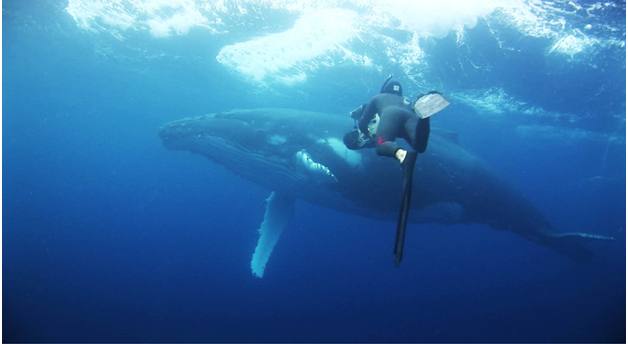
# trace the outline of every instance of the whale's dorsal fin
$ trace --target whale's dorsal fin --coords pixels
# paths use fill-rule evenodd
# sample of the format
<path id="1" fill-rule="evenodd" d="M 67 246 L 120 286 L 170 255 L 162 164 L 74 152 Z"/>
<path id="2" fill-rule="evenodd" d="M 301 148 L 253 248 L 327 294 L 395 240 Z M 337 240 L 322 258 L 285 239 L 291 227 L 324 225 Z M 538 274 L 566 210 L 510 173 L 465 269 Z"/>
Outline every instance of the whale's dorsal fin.
<path id="1" fill-rule="evenodd" d="M 438 133 L 438 134 L 442 136 L 446 139 L 458 145 L 460 145 L 459 140 L 459 133 L 442 129 L 436 128 L 432 128 L 431 130 Z"/>

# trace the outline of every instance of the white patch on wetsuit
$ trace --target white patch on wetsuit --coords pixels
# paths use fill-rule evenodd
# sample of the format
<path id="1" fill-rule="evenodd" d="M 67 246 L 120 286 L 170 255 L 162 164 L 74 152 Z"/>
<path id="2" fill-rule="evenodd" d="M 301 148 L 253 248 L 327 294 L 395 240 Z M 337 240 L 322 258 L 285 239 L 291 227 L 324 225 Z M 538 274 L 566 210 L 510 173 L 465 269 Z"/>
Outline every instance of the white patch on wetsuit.
<path id="1" fill-rule="evenodd" d="M 370 135 L 373 140 L 376 136 L 377 129 L 379 125 L 380 121 L 380 117 L 378 113 L 376 113 L 373 117 L 373 118 L 369 123 L 367 127 Z"/>

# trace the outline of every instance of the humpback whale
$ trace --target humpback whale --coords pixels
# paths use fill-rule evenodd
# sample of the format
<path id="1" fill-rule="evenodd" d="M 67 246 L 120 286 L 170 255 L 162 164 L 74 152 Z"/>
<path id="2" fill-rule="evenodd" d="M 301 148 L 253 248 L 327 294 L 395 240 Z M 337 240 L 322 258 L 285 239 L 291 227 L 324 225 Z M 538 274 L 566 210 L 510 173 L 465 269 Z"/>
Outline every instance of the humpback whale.
<path id="1" fill-rule="evenodd" d="M 344 212 L 375 219 L 395 220 L 398 214 L 401 184 L 399 164 L 392 159 L 377 156 L 372 149 L 348 150 L 342 142 L 342 135 L 353 126 L 352 118 L 337 115 L 290 109 L 248 109 L 228 111 L 181 119 L 164 125 L 158 129 L 158 135 L 167 149 L 182 150 L 202 155 L 224 166 L 231 171 L 272 191 L 266 203 L 266 214 L 259 230 L 259 238 L 251 264 L 253 275 L 261 277 L 274 247 L 292 218 L 296 199 Z M 496 174 L 479 158 L 466 150 L 458 143 L 457 134 L 433 128 L 427 151 L 418 157 L 415 170 L 415 181 L 412 186 L 414 195 L 408 220 L 412 223 L 484 224 L 494 229 L 511 231 L 537 244 L 548 247 L 561 254 L 582 262 L 590 262 L 594 255 L 584 244 L 595 240 L 615 240 L 606 236 L 575 232 L 563 233 L 556 231 L 541 212 L 515 188 Z"/>

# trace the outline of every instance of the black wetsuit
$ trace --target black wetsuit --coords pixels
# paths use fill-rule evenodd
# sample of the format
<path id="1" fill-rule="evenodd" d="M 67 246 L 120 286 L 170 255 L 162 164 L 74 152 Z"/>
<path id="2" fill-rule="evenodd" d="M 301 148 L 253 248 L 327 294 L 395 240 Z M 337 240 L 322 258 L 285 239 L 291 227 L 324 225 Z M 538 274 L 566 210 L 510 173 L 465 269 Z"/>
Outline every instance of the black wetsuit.
<path id="1" fill-rule="evenodd" d="M 364 133 L 368 135 L 368 125 L 376 113 L 380 114 L 380 119 L 376 134 L 376 151 L 378 155 L 394 157 L 396 152 L 400 147 L 393 141 L 398 137 L 402 137 L 410 144 L 413 149 L 422 154 L 426 150 L 430 131 L 430 126 L 429 117 L 425 119 L 420 119 L 413 109 L 411 104 L 404 97 L 394 94 L 386 93 L 382 93 L 373 97 L 370 102 L 363 107 L 363 112 L 358 124 L 359 129 Z"/>

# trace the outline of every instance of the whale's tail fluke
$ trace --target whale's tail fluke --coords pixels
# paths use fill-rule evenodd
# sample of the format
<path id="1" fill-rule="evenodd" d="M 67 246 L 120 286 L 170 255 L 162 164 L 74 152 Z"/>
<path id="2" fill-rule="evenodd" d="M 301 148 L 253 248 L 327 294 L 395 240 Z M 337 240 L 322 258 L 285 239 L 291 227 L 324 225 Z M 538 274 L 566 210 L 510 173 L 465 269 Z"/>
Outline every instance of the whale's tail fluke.
<path id="1" fill-rule="evenodd" d="M 547 242 L 550 247 L 559 253 L 580 262 L 589 263 L 593 260 L 593 254 L 584 244 L 596 241 L 612 241 L 616 240 L 612 237 L 591 234 L 583 233 L 574 232 L 570 233 L 563 233 L 551 234 L 547 236 Z"/>

